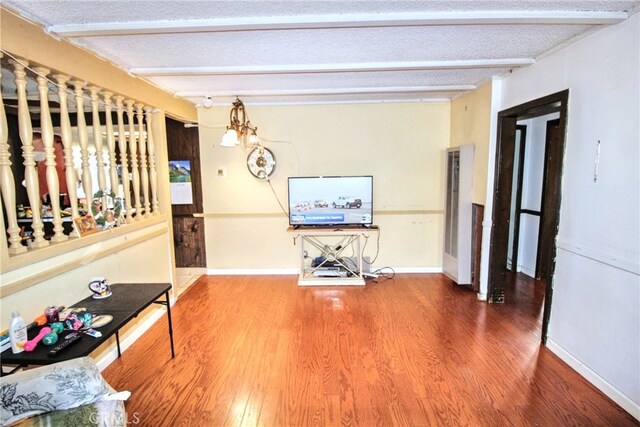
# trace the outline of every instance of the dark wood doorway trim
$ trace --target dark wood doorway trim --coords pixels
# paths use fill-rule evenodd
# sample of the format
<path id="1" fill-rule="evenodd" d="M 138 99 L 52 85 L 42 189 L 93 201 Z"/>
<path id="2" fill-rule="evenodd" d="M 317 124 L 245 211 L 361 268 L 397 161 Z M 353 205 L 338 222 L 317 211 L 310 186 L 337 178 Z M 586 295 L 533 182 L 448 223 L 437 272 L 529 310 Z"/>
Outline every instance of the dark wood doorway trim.
<path id="1" fill-rule="evenodd" d="M 199 136 L 197 128 L 185 128 L 184 123 L 167 118 L 166 123 L 169 160 L 187 160 L 191 162 L 191 179 L 193 195 L 193 204 L 179 205 L 172 204 L 172 220 L 176 268 L 206 268 L 206 252 L 204 218 L 200 217 L 194 217 L 193 214 L 202 213 L 203 209 L 203 187 L 201 181 L 201 171 L 199 145 Z"/>
<path id="2" fill-rule="evenodd" d="M 519 156 L 518 166 L 519 164 L 518 171 L 517 184 L 515 214 L 513 219 L 514 223 L 512 249 L 512 256 L 511 271 L 516 272 L 517 270 L 518 256 L 520 226 L 522 199 L 522 191 L 524 175 L 524 167 L 526 144 L 526 140 L 527 126 L 523 125 L 516 125 L 516 130 L 520 130 L 519 152 L 515 154 Z"/>
<path id="3" fill-rule="evenodd" d="M 531 117 L 532 112 L 540 112 L 541 116 L 550 108 L 559 111 L 557 145 L 553 151 L 560 157 L 552 163 L 545 162 L 544 178 L 549 176 L 547 168 L 552 166 L 556 169 L 551 174 L 556 176 L 552 185 L 542 184 L 545 194 L 545 202 L 552 206 L 545 220 L 545 226 L 553 237 L 547 249 L 550 262 L 546 287 L 542 329 L 542 343 L 546 343 L 553 291 L 553 276 L 555 269 L 556 248 L 555 239 L 558 228 L 561 197 L 560 188 L 566 132 L 566 125 L 569 90 L 565 90 L 498 112 L 498 131 L 494 180 L 493 221 L 490 243 L 488 294 L 488 301 L 494 303 L 504 303 L 504 293 L 508 278 L 507 261 L 509 238 L 509 225 L 510 219 L 515 148 L 516 124 L 521 117 Z"/>
<path id="4" fill-rule="evenodd" d="M 553 245 L 557 231 L 557 217 L 556 206 L 559 206 L 559 198 L 555 197 L 560 195 L 560 177 L 557 173 L 562 171 L 562 165 L 556 163 L 561 162 L 564 150 L 563 144 L 558 144 L 560 120 L 556 119 L 547 121 L 546 128 L 543 187 L 541 202 L 541 206 L 536 264 L 536 279 L 550 281 L 551 279 L 551 265 L 553 262 L 552 254 L 555 258 L 555 253 L 551 254 L 547 249 Z"/>

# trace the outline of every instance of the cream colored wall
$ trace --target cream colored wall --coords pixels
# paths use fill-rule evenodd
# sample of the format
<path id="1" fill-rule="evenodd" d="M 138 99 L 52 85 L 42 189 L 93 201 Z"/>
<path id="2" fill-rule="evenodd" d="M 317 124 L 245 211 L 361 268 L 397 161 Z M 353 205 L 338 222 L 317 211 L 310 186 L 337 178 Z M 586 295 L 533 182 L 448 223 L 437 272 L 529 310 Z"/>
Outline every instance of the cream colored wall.
<path id="1" fill-rule="evenodd" d="M 27 323 L 42 314 L 48 305 L 61 305 L 68 306 L 92 294 L 87 286 L 91 277 L 98 276 L 106 276 L 111 283 L 126 282 L 168 282 L 171 272 L 171 265 L 167 250 L 171 240 L 166 231 L 168 219 L 151 226 L 108 241 L 102 241 L 90 246 L 50 259 L 28 265 L 0 275 L 3 290 L 14 282 L 41 272 L 53 269 L 62 264 L 79 259 L 83 260 L 85 264 L 8 296 L 3 295 L 0 304 L 2 311 L 0 315 L 0 328 L 7 329 L 10 320 L 11 312 L 18 309 Z M 126 240 L 137 240 L 139 237 L 139 243 L 105 256 L 100 254 L 111 245 L 115 245 Z"/>
<path id="2" fill-rule="evenodd" d="M 287 204 L 287 176 L 297 176 L 370 174 L 374 176 L 374 222 L 381 227 L 380 254 L 375 266 L 413 267 L 438 269 L 441 265 L 443 198 L 442 188 L 444 153 L 449 144 L 450 106 L 448 102 L 433 103 L 410 103 L 247 107 L 252 124 L 258 126 L 260 137 L 283 142 L 263 141 L 275 154 L 277 165 L 272 178 L 273 187 L 285 208 Z M 207 268 L 212 269 L 292 269 L 298 266 L 297 249 L 287 231 L 288 219 L 280 208 L 268 184 L 251 177 L 246 166 L 246 152 L 239 148 L 228 149 L 219 146 L 229 114 L 230 106 L 199 110 L 201 155 L 207 258 Z M 373 257 L 376 242 L 369 242 L 365 255 Z M 227 177 L 217 177 L 216 170 L 226 168 Z"/>
<path id="3" fill-rule="evenodd" d="M 451 147 L 456 147 L 461 145 L 470 144 L 474 145 L 474 162 L 472 202 L 485 206 L 487 181 L 490 134 L 491 104 L 492 98 L 492 83 L 490 82 L 452 101 L 451 106 Z"/>

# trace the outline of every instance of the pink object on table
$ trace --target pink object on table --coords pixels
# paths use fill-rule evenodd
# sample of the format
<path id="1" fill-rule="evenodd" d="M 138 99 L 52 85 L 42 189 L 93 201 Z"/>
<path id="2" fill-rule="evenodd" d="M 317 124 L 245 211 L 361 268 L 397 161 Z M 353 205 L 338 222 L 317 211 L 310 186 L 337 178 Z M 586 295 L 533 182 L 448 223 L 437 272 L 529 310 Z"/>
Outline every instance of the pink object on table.
<path id="1" fill-rule="evenodd" d="M 34 350 L 37 346 L 37 345 L 42 339 L 46 334 L 51 333 L 51 328 L 47 327 L 43 327 L 38 334 L 38 335 L 31 340 L 27 341 L 24 345 L 24 349 L 26 352 L 30 352 Z"/>

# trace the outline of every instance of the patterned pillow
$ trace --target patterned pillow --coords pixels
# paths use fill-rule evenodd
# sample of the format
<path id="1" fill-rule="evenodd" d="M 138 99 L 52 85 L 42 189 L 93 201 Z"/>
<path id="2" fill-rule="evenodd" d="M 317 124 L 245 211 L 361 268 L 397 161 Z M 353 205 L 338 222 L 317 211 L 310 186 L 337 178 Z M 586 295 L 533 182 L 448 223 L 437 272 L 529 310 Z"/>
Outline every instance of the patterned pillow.
<path id="1" fill-rule="evenodd" d="M 52 411 L 73 408 L 90 403 L 98 402 L 106 400 L 125 400 L 130 396 L 129 392 L 117 393 L 106 383 L 93 359 L 84 357 L 20 372 L 0 378 L 0 399 L 2 403 L 0 414 L 0 424 L 4 425 L 12 423 L 24 418 Z"/>

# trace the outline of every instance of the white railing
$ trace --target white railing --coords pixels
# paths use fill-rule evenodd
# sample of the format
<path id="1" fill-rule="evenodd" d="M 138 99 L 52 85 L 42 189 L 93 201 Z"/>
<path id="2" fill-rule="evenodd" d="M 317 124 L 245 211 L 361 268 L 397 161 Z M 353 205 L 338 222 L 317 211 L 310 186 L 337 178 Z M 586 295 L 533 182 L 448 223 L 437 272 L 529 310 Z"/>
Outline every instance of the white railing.
<path id="1" fill-rule="evenodd" d="M 152 132 L 153 108 L 68 75 L 54 72 L 40 64 L 30 64 L 28 60 L 7 54 L 9 60 L 0 52 L 4 81 L 0 80 L 3 91 L 0 95 L 0 190 L 2 204 L 6 213 L 5 224 L 9 256 L 16 255 L 66 241 L 78 235 L 73 230 L 84 215 L 98 220 L 100 229 L 132 223 L 160 214 L 154 139 Z M 15 126 L 10 126 L 5 102 L 14 99 L 17 111 L 12 110 L 18 131 L 14 136 Z M 18 207 L 23 184 L 29 206 Z M 19 182 L 13 171 L 24 169 L 24 182 Z M 91 126 L 85 122 L 85 106 L 90 107 Z M 53 128 L 53 115 L 59 115 L 59 128 Z M 35 132 L 31 123 L 35 120 L 39 121 L 40 129 Z M 109 221 L 120 205 L 120 217 Z M 76 126 L 72 127 L 70 115 L 75 112 Z M 60 193 L 61 184 L 67 193 Z M 116 124 L 111 114 L 115 111 Z M 7 75 L 13 75 L 13 80 L 7 79 Z"/>

